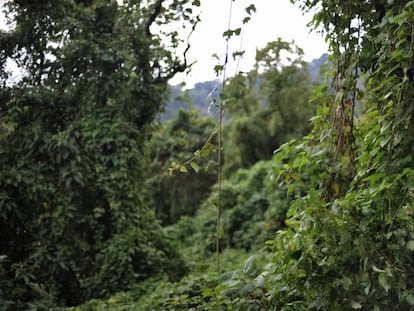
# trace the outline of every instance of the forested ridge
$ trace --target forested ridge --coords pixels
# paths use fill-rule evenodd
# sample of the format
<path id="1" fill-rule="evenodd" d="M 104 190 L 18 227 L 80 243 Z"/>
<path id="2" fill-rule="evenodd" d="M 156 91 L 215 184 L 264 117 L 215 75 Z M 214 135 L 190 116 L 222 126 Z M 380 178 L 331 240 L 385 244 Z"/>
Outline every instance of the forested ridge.
<path id="1" fill-rule="evenodd" d="M 6 1 L 4 6 L 10 29 L 0 33 L 0 310 L 414 310 L 414 189 L 414 1 L 400 0 L 344 1 L 326 0 L 291 0 L 293 4 L 313 13 L 312 27 L 322 30 L 330 47 L 328 60 L 318 66 L 318 79 L 303 58 L 303 52 L 296 44 L 278 39 L 257 50 L 254 68 L 216 82 L 201 83 L 185 92 L 167 84 L 175 74 L 191 69 L 185 57 L 190 46 L 187 40 L 199 21 L 200 0 L 108 1 L 38 0 L 34 1 Z M 242 27 L 255 17 L 253 0 L 239 28 L 222 30 L 225 41 L 240 37 Z M 21 78 L 13 81 L 10 62 L 20 70 Z M 227 69 L 225 62 L 213 68 L 219 76 Z M 244 51 L 233 51 L 225 57 L 241 57 Z"/>

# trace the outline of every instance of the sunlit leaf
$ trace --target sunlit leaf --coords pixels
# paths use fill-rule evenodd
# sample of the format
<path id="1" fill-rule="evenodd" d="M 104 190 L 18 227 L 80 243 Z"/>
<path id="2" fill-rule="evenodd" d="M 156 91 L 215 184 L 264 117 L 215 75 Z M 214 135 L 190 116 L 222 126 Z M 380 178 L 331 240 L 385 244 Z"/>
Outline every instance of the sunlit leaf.
<path id="1" fill-rule="evenodd" d="M 352 309 L 362 309 L 362 307 L 361 303 L 360 303 L 356 301 L 352 301 L 351 304 Z"/>

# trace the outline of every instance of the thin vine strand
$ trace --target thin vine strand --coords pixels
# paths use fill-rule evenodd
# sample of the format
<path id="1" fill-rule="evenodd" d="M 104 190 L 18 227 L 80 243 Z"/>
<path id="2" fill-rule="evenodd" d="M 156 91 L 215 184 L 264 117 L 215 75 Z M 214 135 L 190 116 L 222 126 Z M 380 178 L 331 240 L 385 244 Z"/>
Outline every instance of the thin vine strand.
<path id="1" fill-rule="evenodd" d="M 220 70 L 222 74 L 220 95 L 217 102 L 213 100 L 214 103 L 218 104 L 219 112 L 218 119 L 215 127 L 201 148 L 202 149 L 197 150 L 191 158 L 181 164 L 173 162 L 171 167 L 168 169 L 170 176 L 175 171 L 187 172 L 187 169 L 182 169 L 189 165 L 197 172 L 199 170 L 192 165 L 195 159 L 199 158 L 200 156 L 210 143 L 215 135 L 216 133 L 218 137 L 218 172 L 217 176 L 218 182 L 218 188 L 216 208 L 216 254 L 218 278 L 221 278 L 220 242 L 221 210 L 222 184 L 222 164 L 223 160 L 222 143 L 222 129 L 223 119 L 225 112 L 224 106 L 226 101 L 222 98 L 226 88 L 227 68 L 229 57 L 229 45 L 231 36 L 235 34 L 231 29 L 231 25 L 233 9 L 233 4 L 234 0 L 230 0 L 227 31 L 225 32 L 226 36 L 225 58 Z M 243 21 L 243 26 L 237 35 L 241 34 L 240 41 L 240 51 L 243 44 L 243 34 L 245 21 Z M 236 64 L 235 75 L 238 75 L 241 53 Z M 231 90 L 234 85 L 232 82 L 229 86 Z M 253 6 L 252 4 L 249 8 Z M 250 15 L 249 10 L 248 13 Z"/>
<path id="2" fill-rule="evenodd" d="M 218 129 L 218 193 L 217 204 L 216 227 L 216 244 L 217 266 L 218 277 L 220 281 L 221 275 L 220 249 L 220 242 L 221 208 L 222 186 L 222 128 L 223 112 L 224 112 L 222 99 L 220 98 L 219 106 Z M 222 76 L 222 88 L 221 92 L 224 93 L 225 89 L 226 73 L 228 61 L 230 36 L 227 36 L 226 41 L 225 59 L 223 67 Z M 231 27 L 231 23 L 233 6 L 233 0 L 229 0 L 230 2 L 228 22 L 228 30 L 230 31 Z"/>

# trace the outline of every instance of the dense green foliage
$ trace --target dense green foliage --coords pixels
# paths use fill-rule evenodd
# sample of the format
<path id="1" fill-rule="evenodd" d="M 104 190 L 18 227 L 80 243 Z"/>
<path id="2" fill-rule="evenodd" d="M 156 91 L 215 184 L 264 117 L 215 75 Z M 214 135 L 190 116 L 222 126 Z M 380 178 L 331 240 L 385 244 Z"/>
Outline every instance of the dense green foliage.
<path id="1" fill-rule="evenodd" d="M 311 83 L 306 64 L 302 59 L 303 53 L 301 49 L 279 38 L 278 41 L 269 42 L 265 48 L 257 51 L 255 68 L 247 74 L 239 74 L 227 82 L 227 96 L 230 100 L 226 104 L 226 114 L 229 118 L 229 125 L 224 128 L 226 143 L 225 153 L 230 161 L 225 161 L 225 167 L 228 172 L 240 167 L 248 167 L 262 159 L 269 159 L 278 147 L 285 142 L 293 138 L 299 138 L 310 130 L 308 119 L 315 114 L 316 108 L 308 101 L 311 91 Z M 290 60 L 285 59 L 290 55 Z"/>
<path id="2" fill-rule="evenodd" d="M 160 125 L 148 146 L 151 153 L 153 172 L 152 178 L 148 180 L 148 199 L 152 199 L 152 205 L 169 226 L 165 228 L 165 232 L 175 243 L 175 247 L 182 256 L 190 273 L 176 284 L 164 279 L 150 279 L 128 292 L 120 293 L 107 300 L 93 300 L 75 310 L 109 310 L 119 308 L 127 308 L 131 310 L 161 310 L 194 309 L 205 310 L 238 309 L 257 303 L 244 301 L 244 295 L 263 294 L 262 290 L 256 288 L 256 283 L 263 287 L 264 277 L 260 276 L 261 270 L 271 254 L 268 250 L 249 258 L 249 254 L 260 251 L 266 241 L 273 238 L 277 231 L 285 228 L 286 213 L 291 197 L 287 195 L 287 186 L 275 186 L 272 176 L 273 160 L 259 161 L 247 168 L 240 168 L 240 162 L 227 153 L 234 145 L 225 144 L 226 154 L 225 158 L 226 164 L 232 167 L 233 173 L 229 171 L 222 183 L 220 245 L 223 274 L 221 278 L 222 284 L 217 287 L 217 274 L 215 262 L 216 238 L 216 210 L 218 186 L 216 185 L 210 190 L 206 176 L 216 176 L 216 170 L 203 171 L 212 159 L 201 156 L 194 160 L 201 169 L 194 176 L 192 165 L 182 163 L 192 157 L 191 150 L 200 150 L 207 137 L 208 129 L 215 130 L 210 118 L 196 116 L 194 111 L 184 111 L 180 110 L 177 117 Z M 226 141 L 235 144 L 234 137 L 229 134 L 240 119 L 252 126 L 261 127 L 269 142 L 277 146 L 293 136 L 300 137 L 298 133 L 307 127 L 306 114 L 310 114 L 310 107 L 305 98 L 295 101 L 291 94 L 294 90 L 290 82 L 289 70 L 292 74 L 292 81 L 301 82 L 305 91 L 302 95 L 307 96 L 311 85 L 304 70 L 305 64 L 300 61 L 301 65 L 291 64 L 284 69 L 276 68 L 268 71 L 269 75 L 260 75 L 256 69 L 249 74 L 249 78 L 260 80 L 261 88 L 246 89 L 243 97 L 236 100 L 235 83 L 242 81 L 241 76 L 230 82 L 229 87 L 234 87 L 228 106 L 229 112 L 225 125 Z M 272 83 L 287 96 L 275 104 L 293 105 L 304 110 L 289 118 L 301 117 L 304 123 L 298 132 L 286 130 L 280 125 L 280 141 L 273 142 L 266 130 L 272 127 L 265 122 L 264 117 L 279 118 L 282 125 L 288 123 L 278 110 L 260 104 L 270 90 Z M 174 163 L 179 166 L 170 177 L 166 171 L 166 164 L 172 160 L 181 162 Z M 209 192 L 209 196 L 200 203 L 196 194 Z M 236 105 L 252 110 L 248 113 L 237 113 Z M 287 43 L 278 41 L 278 49 L 291 49 Z M 249 97 L 253 98 L 253 108 L 242 102 Z M 271 148 L 262 145 L 269 153 L 264 158 L 270 158 Z M 176 212 L 178 208 L 183 210 L 178 220 Z M 255 116 L 255 109 L 263 117 L 263 120 Z M 197 187 L 203 184 L 205 188 L 202 193 Z M 196 210 L 184 209 L 188 204 Z M 182 166 L 186 167 L 185 171 L 180 173 Z M 239 85 L 239 91 L 243 91 L 243 86 Z M 246 138 L 246 149 L 249 142 Z M 213 139 L 209 145 L 215 144 Z M 237 147 L 234 152 L 240 152 Z"/>
<path id="3" fill-rule="evenodd" d="M 355 2 L 338 5 L 330 1 L 305 2 L 310 7 L 320 2 L 324 8 L 315 17 L 315 22 L 324 24 L 334 52 L 332 59 L 336 64 L 334 72 L 335 99 L 326 98 L 325 107 L 314 121 L 314 132 L 300 143 L 286 146 L 276 158 L 277 164 L 284 159 L 290 159 L 283 169 L 277 171 L 292 185 L 304 186 L 290 210 L 290 228 L 275 238 L 273 265 L 269 284 L 275 292 L 270 301 L 276 308 L 301 310 L 311 307 L 324 310 L 343 309 L 386 310 L 394 309 L 405 310 L 412 309 L 414 289 L 412 281 L 413 251 L 413 230 L 411 189 L 414 175 L 412 170 L 413 108 L 413 1 L 373 1 L 369 3 Z M 364 107 L 362 118 L 356 123 L 355 108 L 358 96 Z M 357 79 L 365 74 L 365 96 L 357 87 Z M 286 254 L 286 248 L 292 250 Z"/>
<path id="4" fill-rule="evenodd" d="M 221 249 L 228 248 L 242 250 L 260 249 L 265 241 L 273 237 L 276 231 L 283 228 L 288 201 L 285 188 L 275 189 L 269 175 L 272 165 L 272 161 L 261 161 L 248 169 L 240 169 L 230 178 L 223 181 L 222 190 L 222 226 Z M 194 217 L 185 217 L 175 224 L 166 228 L 173 239 L 180 242 L 180 251 L 187 260 L 195 263 L 213 255 L 215 251 L 215 220 L 216 216 L 214 207 L 217 195 L 217 185 L 212 190 L 211 195 L 202 203 Z"/>
<path id="5" fill-rule="evenodd" d="M 93 297 L 101 297 L 130 287 L 136 282 L 158 273 L 164 273 L 174 278 L 182 273 L 183 267 L 177 254 L 163 235 L 151 209 L 142 201 L 142 191 L 147 170 L 144 148 L 149 126 L 165 99 L 168 79 L 186 68 L 185 59 L 178 58 L 172 52 L 180 43 L 177 33 L 169 29 L 161 41 L 160 35 L 151 33 L 155 24 L 166 24 L 184 18 L 192 25 L 191 3 L 186 1 L 173 1 L 167 5 L 160 1 L 123 1 L 122 6 L 115 1 L 63 1 L 11 1 L 5 4 L 11 23 L 10 31 L 0 33 L 1 52 L 0 156 L 0 305 L 2 310 L 42 309 L 54 304 L 73 305 Z M 8 79 L 6 61 L 15 61 L 23 75 L 21 81 L 14 83 Z M 172 49 L 166 49 L 167 43 Z"/>
<path id="6" fill-rule="evenodd" d="M 313 101 L 319 104 L 318 115 L 313 118 L 313 131 L 301 140 L 291 142 L 281 147 L 275 156 L 273 169 L 276 184 L 286 186 L 289 194 L 293 196 L 286 220 L 287 228 L 278 232 L 274 238 L 266 243 L 270 253 L 261 266 L 249 275 L 249 267 L 253 267 L 254 257 L 246 261 L 244 267 L 224 274 L 217 284 L 212 286 L 205 273 L 203 281 L 204 289 L 197 290 L 200 279 L 195 277 L 173 284 L 160 284 L 156 291 L 161 299 L 149 305 L 157 310 L 191 309 L 210 310 L 353 310 L 412 310 L 414 303 L 414 290 L 412 281 L 414 252 L 412 187 L 414 175 L 412 164 L 413 128 L 413 31 L 414 1 L 354 1 L 356 2 L 316 1 L 300 1 L 304 9 L 318 9 L 313 23 L 323 26 L 331 44 L 332 88 L 318 87 L 314 93 Z M 364 90 L 358 89 L 360 78 L 364 79 Z"/>
<path id="7" fill-rule="evenodd" d="M 413 204 L 414 162 L 414 1 L 400 0 L 350 1 L 305 0 L 297 1 L 304 11 L 314 10 L 314 27 L 322 27 L 331 46 L 329 84 L 312 86 L 300 50 L 279 39 L 257 52 L 256 67 L 249 73 L 237 75 L 223 84 L 224 90 L 215 103 L 225 110 L 223 133 L 224 177 L 214 186 L 216 169 L 208 170 L 217 150 L 216 125 L 210 117 L 200 117 L 194 110 L 184 111 L 156 127 L 150 125 L 163 100 L 167 79 L 178 67 L 173 55 L 162 47 L 159 37 L 138 35 L 130 29 L 156 21 L 155 13 L 165 17 L 157 21 L 164 23 L 177 17 L 173 12 L 191 13 L 174 0 L 170 11 L 159 11 L 155 2 L 148 8 L 99 2 L 76 4 L 70 1 L 57 2 L 60 9 L 64 7 L 73 15 L 63 16 L 57 10 L 47 14 L 42 13 L 47 7 L 12 3 L 18 24 L 12 32 L 0 34 L 4 47 L 0 59 L 14 58 L 28 73 L 19 84 L 8 85 L 6 71 L 2 71 L 1 111 L 0 230 L 2 238 L 0 253 L 0 309 L 39 309 L 74 304 L 93 298 L 71 310 L 404 310 L 414 310 L 414 208 Z M 217 244 L 222 266 L 216 265 Z M 132 15 L 143 23 L 130 25 Z M 220 203 L 220 219 L 217 223 L 217 207 Z M 21 15 L 23 8 L 33 15 Z M 238 29 L 225 32 L 232 34 L 240 33 Z M 165 226 L 158 225 L 157 215 Z M 282 61 L 287 54 L 291 62 Z"/>

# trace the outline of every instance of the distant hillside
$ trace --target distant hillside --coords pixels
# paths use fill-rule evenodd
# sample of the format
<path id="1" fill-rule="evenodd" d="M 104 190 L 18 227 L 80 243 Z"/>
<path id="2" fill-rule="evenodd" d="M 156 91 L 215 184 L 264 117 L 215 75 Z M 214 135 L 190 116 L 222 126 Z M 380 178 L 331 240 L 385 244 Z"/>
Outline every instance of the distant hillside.
<path id="1" fill-rule="evenodd" d="M 328 53 L 327 55 L 326 53 L 322 55 L 317 59 L 312 60 L 309 64 L 308 62 L 308 69 L 309 75 L 312 81 L 314 81 L 318 82 L 322 79 L 320 71 L 322 66 L 327 64 L 328 62 Z"/>
<path id="2" fill-rule="evenodd" d="M 161 121 L 167 120 L 174 117 L 180 108 L 187 109 L 192 105 L 199 110 L 202 115 L 207 115 L 210 104 L 208 96 L 212 91 L 221 87 L 221 83 L 218 79 L 214 81 L 208 81 L 196 83 L 193 88 L 192 88 L 183 92 L 182 85 L 170 86 L 170 94 L 168 102 L 166 103 L 165 110 L 160 116 Z M 308 69 L 309 75 L 312 81 L 319 82 L 322 78 L 320 72 L 322 65 L 326 64 L 328 60 L 328 54 L 324 54 L 319 58 L 308 63 Z"/>
<path id="3" fill-rule="evenodd" d="M 196 83 L 193 88 L 183 91 L 182 85 L 170 86 L 170 94 L 168 102 L 166 103 L 165 110 L 160 117 L 161 121 L 169 119 L 175 116 L 177 112 L 180 108 L 189 109 L 191 105 L 199 110 L 201 114 L 205 115 L 208 114 L 208 109 L 210 104 L 208 96 L 212 91 L 216 89 L 220 89 L 222 83 L 218 80 L 213 81 L 208 81 Z"/>

